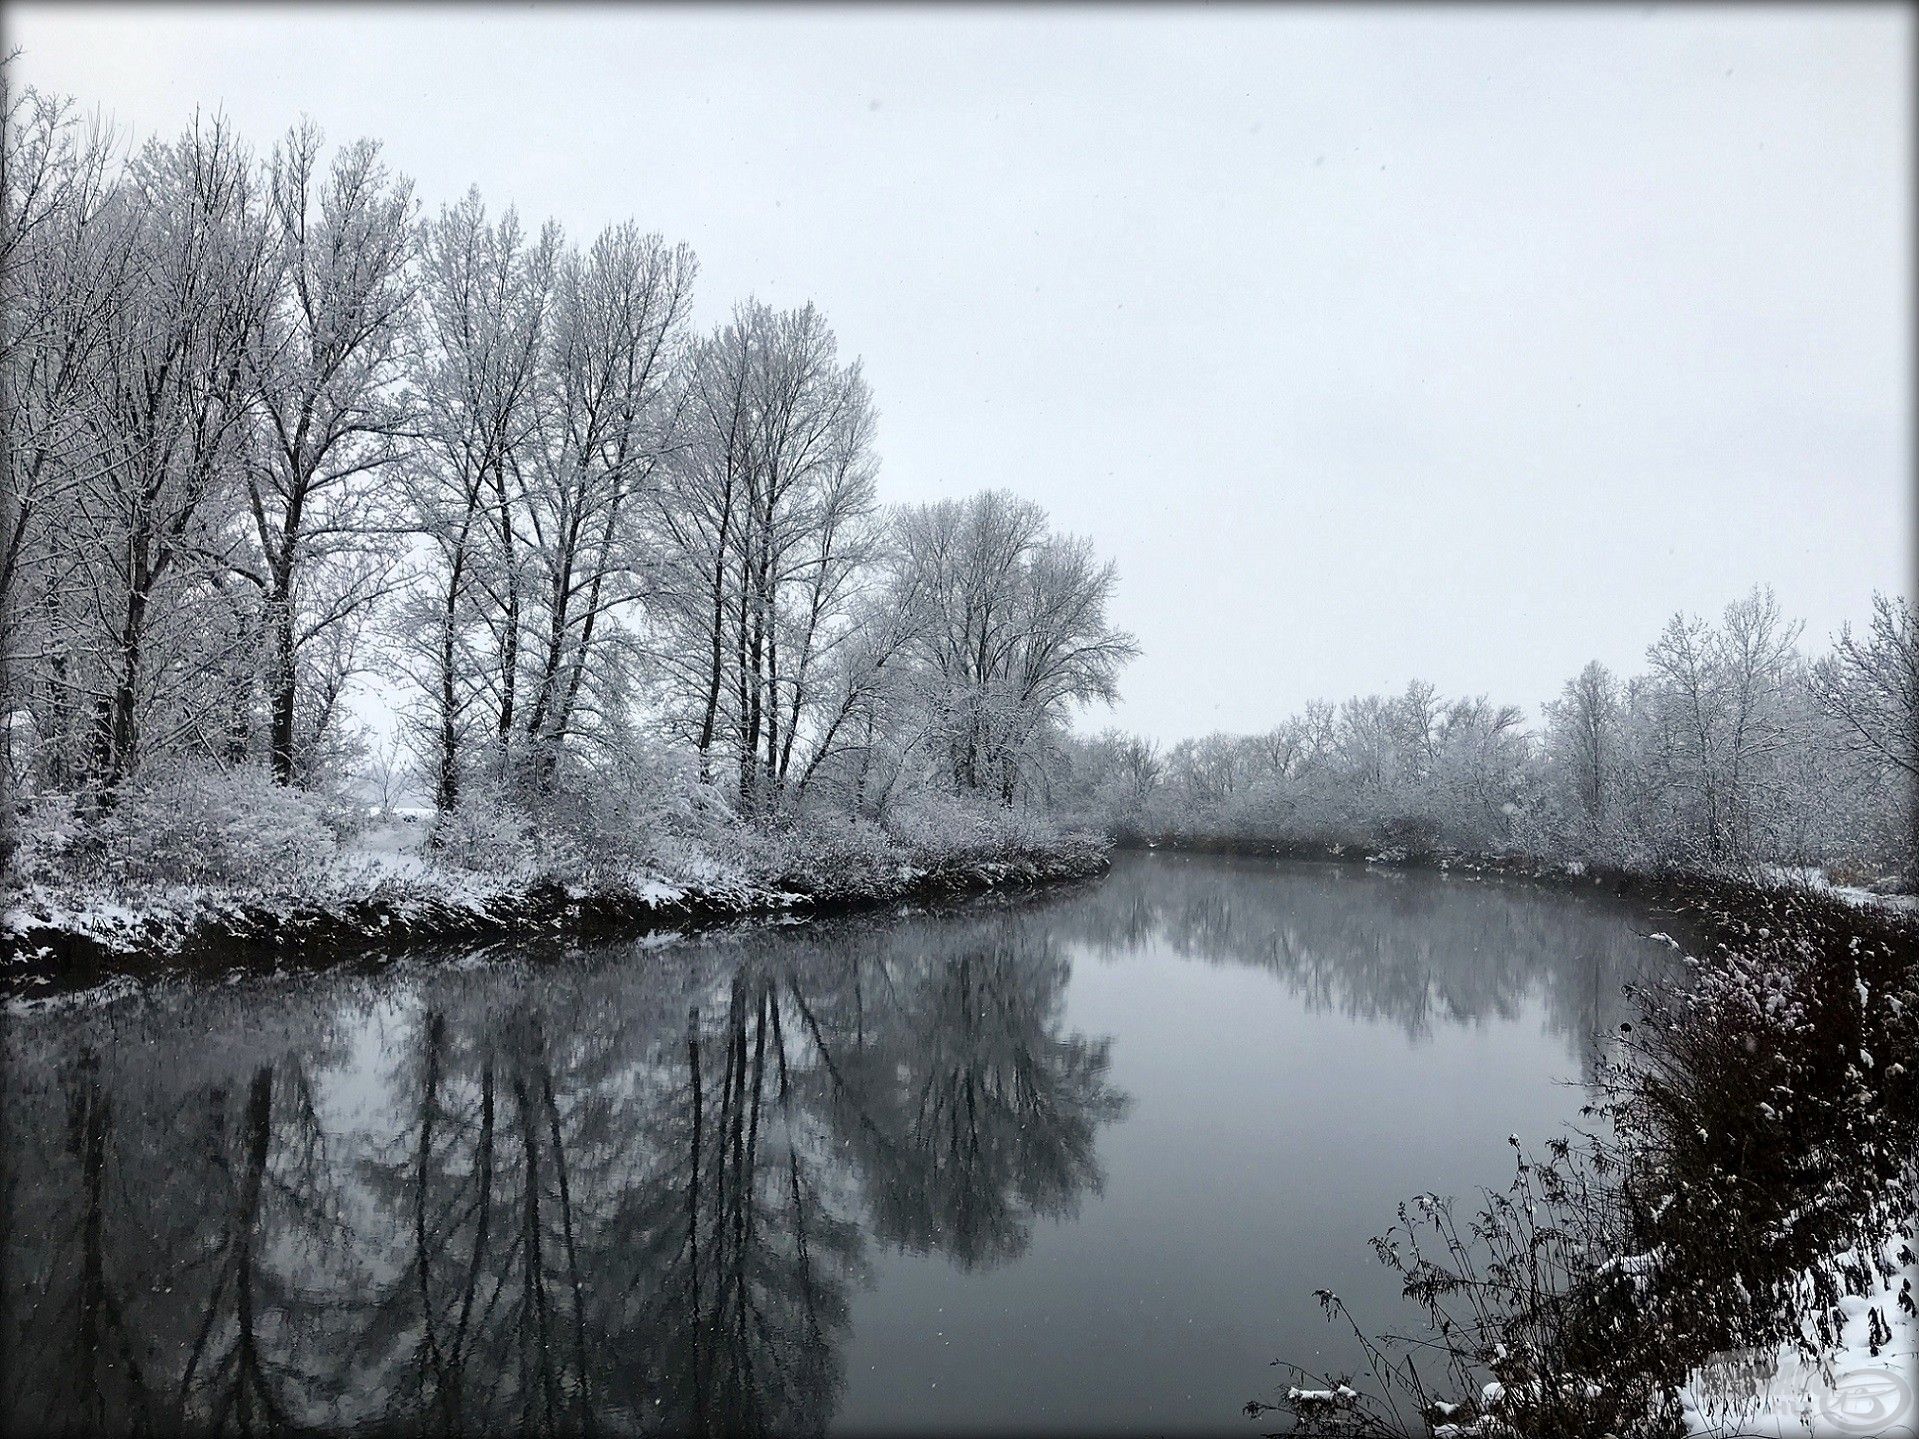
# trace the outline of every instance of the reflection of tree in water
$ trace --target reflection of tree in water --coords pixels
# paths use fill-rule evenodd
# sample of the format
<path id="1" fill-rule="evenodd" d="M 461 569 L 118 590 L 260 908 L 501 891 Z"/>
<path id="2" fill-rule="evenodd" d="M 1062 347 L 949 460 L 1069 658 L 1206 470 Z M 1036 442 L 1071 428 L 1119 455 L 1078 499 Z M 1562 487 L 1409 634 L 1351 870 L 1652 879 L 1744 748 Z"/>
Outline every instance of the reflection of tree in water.
<path id="1" fill-rule="evenodd" d="M 1586 1067 L 1596 1059 L 1595 1039 L 1609 1033 L 1626 1010 L 1622 990 L 1664 960 L 1664 953 L 1636 935 L 1624 907 L 1580 896 L 1423 873 L 1368 873 L 1328 864 L 1291 864 L 1158 855 L 1121 858 L 1125 880 L 1076 895 L 1049 914 L 1058 931 L 1108 953 L 1162 947 L 1206 962 L 1256 966 L 1274 974 L 1312 1007 L 1396 1023 L 1415 1039 L 1431 1036 L 1436 1026 L 1514 1017 L 1531 994 L 1540 995 L 1550 1029 L 1578 1045 Z"/>
<path id="2" fill-rule="evenodd" d="M 556 1099 L 553 1072 L 587 1066 L 593 1055 L 549 1042 L 550 1027 L 538 1009 L 469 1012 L 457 1029 L 431 1000 L 417 1018 L 393 1083 L 394 1127 L 361 1166 L 376 1208 L 364 1227 L 393 1258 L 359 1342 L 365 1364 L 379 1367 L 383 1419 L 444 1433 L 508 1426 L 543 1432 L 570 1426 L 587 1400 L 586 1329 L 580 1299 L 583 1280 L 575 1238 L 583 1168 L 591 1163 L 579 1118 Z"/>
<path id="3" fill-rule="evenodd" d="M 778 983 L 769 968 L 749 958 L 736 968 L 720 1002 L 690 1009 L 679 1043 L 661 1043 L 654 1061 L 662 1085 L 646 1116 L 645 1164 L 622 1191 L 610 1231 L 621 1241 L 602 1269 L 602 1283 L 632 1296 L 609 1330 L 607 1353 L 624 1358 L 618 1397 L 631 1409 L 676 1432 L 811 1432 L 823 1428 L 837 1398 L 850 1283 L 861 1271 L 859 1232 L 824 1163 L 829 1151 L 800 1101 L 799 1050 L 782 1019 Z"/>
<path id="4" fill-rule="evenodd" d="M 94 1433 L 112 1415 L 151 1421 L 155 1402 L 147 1375 L 151 1355 L 123 1261 L 147 1259 L 123 1253 L 132 1223 L 125 1175 L 121 1172 L 112 1077 L 102 1079 L 100 1054 L 85 1042 L 68 1056 L 10 1055 L 9 1072 L 32 1066 L 27 1082 L 7 1085 L 6 1414 L 48 1432 Z"/>
<path id="5" fill-rule="evenodd" d="M 781 1084 L 771 984 L 749 965 L 738 967 L 711 1023 L 694 1016 L 674 1032 L 664 987 L 620 970 L 573 982 L 485 986 L 446 1005 L 432 993 L 415 1024 L 417 1054 L 394 1080 L 395 1124 L 366 1168 L 396 1262 L 362 1349 L 384 1372 L 368 1389 L 384 1397 L 383 1422 L 434 1429 L 784 1430 L 816 1424 L 830 1406 L 854 1231 L 821 1200 L 815 1162 L 793 1138 L 805 1128 Z M 582 1028 L 583 1012 L 607 1022 Z"/>
<path id="6" fill-rule="evenodd" d="M 795 999 L 823 1058 L 825 1107 L 860 1170 L 876 1235 L 914 1252 L 943 1252 L 965 1268 L 1005 1261 L 1025 1250 L 1035 1217 L 1070 1214 L 1081 1191 L 1101 1184 L 1094 1145 L 1098 1126 L 1120 1116 L 1125 1102 L 1106 1080 L 1111 1042 L 1062 1033 L 1061 1010 L 1068 965 L 1041 924 L 1015 911 L 987 919 L 909 926 L 856 949 L 847 964 L 834 966 L 838 987 L 815 999 L 795 983 Z"/>
<path id="7" fill-rule="evenodd" d="M 9 1232 L 4 1289 L 7 1309 L 5 1419 L 12 1430 L 93 1433 L 105 1428 L 151 1427 L 221 1433 L 281 1427 L 329 1402 L 336 1376 L 328 1334 L 339 1315 L 328 1295 L 344 1276 L 337 1270 L 316 1282 L 312 1253 L 338 1238 L 338 1191 L 305 1076 L 325 1037 L 309 1013 L 287 1025 L 239 1025 L 221 1062 L 210 1066 L 202 1049 L 180 1045 L 165 1016 L 137 1009 L 102 1033 L 65 1029 L 15 1047 L 26 1026 L 13 1027 L 6 1097 Z"/>
<path id="8" fill-rule="evenodd" d="M 1107 1045 L 1063 1033 L 1064 961 L 1034 925 L 1007 915 L 766 935 L 602 963 L 428 971 L 188 994 L 178 1003 L 19 1020 L 5 1083 L 10 1211 L 3 1427 L 254 1429 L 362 1425 L 420 1431 L 790 1432 L 824 1428 L 838 1399 L 851 1286 L 862 1277 L 864 1233 L 971 1265 L 1019 1253 L 1036 1216 L 1068 1212 L 1080 1187 L 1098 1182 L 1093 1136 L 1121 1104 L 1106 1082 Z"/>
<path id="9" fill-rule="evenodd" d="M 176 1390 L 176 1412 L 187 1427 L 218 1433 L 283 1428 L 328 1399 L 337 1380 L 324 1349 L 334 1306 L 327 1288 L 296 1271 L 295 1245 L 330 1243 L 338 1235 L 337 1192 L 303 1066 L 292 1060 L 256 1066 L 239 1085 L 215 1085 L 208 1094 L 209 1182 L 202 1194 L 219 1227 L 205 1266 L 211 1269 L 201 1313 Z"/>
<path id="10" fill-rule="evenodd" d="M 488 988 L 447 1010 L 429 1003 L 415 1023 L 417 1052 L 393 1078 L 399 1125 L 365 1169 L 399 1260 L 361 1348 L 383 1367 L 384 1421 L 427 1427 L 633 1428 L 674 1432 L 787 1432 L 823 1428 L 837 1399 L 850 1284 L 863 1272 L 852 1175 L 844 1172 L 839 1126 L 854 1113 L 836 1066 L 860 1072 L 864 1053 L 971 1056 L 977 1138 L 990 1140 L 963 1175 L 969 1198 L 921 1200 L 927 1209 L 984 1207 L 1003 1216 L 997 1233 L 1016 1233 L 1015 1209 L 1048 1212 L 1068 1204 L 1073 1181 L 1092 1178 L 1092 1119 L 1070 1114 L 1084 1077 L 1047 1074 L 1047 1055 L 1103 1069 L 1104 1047 L 1056 1039 L 1062 970 L 1021 984 L 1015 950 L 986 955 L 976 967 L 949 941 L 936 964 L 878 965 L 892 975 L 988 974 L 1000 1039 L 988 1048 L 937 1033 L 942 1023 L 978 1030 L 979 1003 L 861 1013 L 870 945 L 849 958 L 780 936 L 759 936 L 678 970 L 679 990 L 620 968 L 584 979 Z M 1066 1144 L 1008 1146 L 998 1133 L 1012 1114 L 1063 1119 Z M 582 1061 L 580 1031 L 552 1017 L 585 1011 L 624 1026 L 614 1041 L 596 1024 L 596 1055 Z M 867 1206 L 876 1216 L 904 1184 L 891 1170 L 885 1199 L 868 1187 Z M 1022 1170 L 1041 1157 L 1061 1168 L 1051 1177 Z M 905 1126 L 899 1136 L 916 1143 L 932 1131 Z M 988 1183 L 1011 1191 L 991 1202 Z"/>

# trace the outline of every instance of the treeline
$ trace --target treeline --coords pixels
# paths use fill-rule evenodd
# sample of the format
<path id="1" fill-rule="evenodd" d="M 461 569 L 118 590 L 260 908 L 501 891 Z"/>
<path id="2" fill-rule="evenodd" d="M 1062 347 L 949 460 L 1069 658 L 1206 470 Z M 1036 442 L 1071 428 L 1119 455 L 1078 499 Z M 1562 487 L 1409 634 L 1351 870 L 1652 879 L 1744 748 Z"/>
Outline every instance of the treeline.
<path id="1" fill-rule="evenodd" d="M 997 490 L 926 507 L 879 504 L 873 395 L 819 311 L 743 303 L 710 332 L 692 326 L 693 255 L 627 223 L 580 243 L 468 196 L 428 214 L 370 140 L 331 150 L 305 125 L 258 154 L 217 119 L 127 152 L 64 101 L 28 89 L 6 93 L 0 252 L 0 774 L 27 803 L 58 794 L 80 815 L 111 815 L 132 788 L 170 807 L 169 774 L 265 774 L 290 795 L 412 788 L 444 814 L 570 816 L 601 836 L 706 814 L 777 823 L 804 811 L 882 819 L 929 796 L 1034 802 L 1127 835 L 1524 853 L 1645 865 L 1828 864 L 1875 875 L 1913 867 L 1919 673 L 1913 606 L 1891 596 L 1815 660 L 1767 593 L 1740 600 L 1716 623 L 1676 617 L 1631 679 L 1589 665 L 1536 727 L 1486 697 L 1442 698 L 1430 685 L 1309 708 L 1260 736 L 1212 735 L 1167 748 L 1117 733 L 1077 740 L 1065 728 L 1075 703 L 1109 698 L 1135 645 L 1107 617 L 1115 576 L 1083 540 L 1055 534 L 1040 508 Z M 399 696 L 399 748 L 372 751 L 349 715 L 349 688 L 371 679 Z"/>
<path id="2" fill-rule="evenodd" d="M 818 310 L 744 302 L 709 333 L 690 324 L 695 256 L 627 222 L 581 242 L 468 196 L 428 213 L 371 140 L 331 150 L 304 124 L 258 154 L 218 118 L 125 154 L 65 101 L 17 87 L 5 100 L 3 429 L 0 600 L 5 616 L 5 773 L 23 795 L 62 793 L 102 815 L 154 774 L 182 766 L 266 769 L 282 787 L 335 791 L 369 770 L 405 769 L 443 813 L 477 795 L 518 804 L 678 787 L 684 801 L 762 818 L 818 807 L 875 816 L 917 790 L 1017 800 L 1061 750 L 1072 703 L 1110 695 L 1133 646 L 1106 618 L 1115 573 L 1082 540 L 1054 533 L 1040 508 L 998 490 L 930 506 L 881 507 L 872 392 Z M 344 699 L 367 676 L 397 687 L 404 756 L 368 755 Z"/>
<path id="3" fill-rule="evenodd" d="M 1766 864 L 1817 866 L 1861 881 L 1917 874 L 1914 793 L 1919 771 L 1919 613 L 1904 599 L 1878 594 L 1864 631 L 1845 628 L 1817 658 L 1800 648 L 1802 626 L 1786 620 L 1770 590 L 1757 590 L 1727 607 L 1718 622 L 1676 615 L 1646 652 L 1644 672 L 1624 678 L 1593 662 L 1567 683 L 1538 726 L 1529 728 L 1518 709 L 1477 696 L 1448 699 L 1418 680 L 1399 694 L 1314 704 L 1261 735 L 1214 734 L 1168 747 L 1114 731 L 1080 743 L 1060 801 L 1128 837 L 1515 854 L 1643 868 L 1720 870 Z"/>

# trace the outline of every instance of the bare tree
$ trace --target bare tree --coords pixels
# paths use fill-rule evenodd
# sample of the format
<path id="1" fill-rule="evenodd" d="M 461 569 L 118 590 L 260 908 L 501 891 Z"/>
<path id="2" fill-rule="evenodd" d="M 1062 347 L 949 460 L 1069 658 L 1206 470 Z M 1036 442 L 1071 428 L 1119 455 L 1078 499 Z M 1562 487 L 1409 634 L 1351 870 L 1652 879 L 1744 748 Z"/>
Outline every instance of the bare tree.
<path id="1" fill-rule="evenodd" d="M 1850 625 L 1843 627 L 1831 653 L 1814 667 L 1815 692 L 1823 708 L 1842 723 L 1855 749 L 1911 776 L 1919 777 L 1919 607 L 1898 597 L 1875 592 L 1872 618 L 1864 638 L 1855 636 Z"/>
<path id="2" fill-rule="evenodd" d="M 1388 721 L 1400 775 L 1416 784 L 1430 774 L 1437 762 L 1439 733 L 1447 713 L 1447 707 L 1431 683 L 1414 678 L 1391 703 Z"/>
<path id="3" fill-rule="evenodd" d="M 1426 777 L 1433 792 L 1433 807 L 1444 830 L 1476 848 L 1503 846 L 1509 837 L 1529 748 L 1519 709 L 1509 705 L 1495 705 L 1482 695 L 1460 698 L 1445 708 L 1433 740 L 1431 769 Z"/>
<path id="4" fill-rule="evenodd" d="M 517 557 L 508 468 L 534 424 L 533 399 L 559 235 L 551 230 L 529 244 L 513 211 L 491 222 L 477 191 L 423 226 L 416 358 L 411 378 L 419 442 L 405 468 L 409 509 L 430 556 L 427 575 L 409 607 L 410 673 L 423 695 L 422 744 L 437 806 L 450 810 L 458 800 L 461 750 L 485 685 L 474 626 L 491 629 L 497 712 L 510 729 L 519 634 Z"/>
<path id="5" fill-rule="evenodd" d="M 1586 827 L 1591 831 L 1606 820 L 1610 796 L 1617 782 L 1615 770 L 1621 764 L 1619 732 L 1623 703 L 1619 682 L 1603 664 L 1592 660 L 1566 685 L 1559 701 L 1547 707 L 1551 733 L 1547 744 L 1553 757 L 1566 771 Z"/>
<path id="6" fill-rule="evenodd" d="M 911 654 L 921 616 L 911 597 L 910 576 L 894 576 L 908 588 L 882 583 L 867 588 L 849 608 L 850 625 L 823 667 L 824 682 L 811 687 L 820 695 L 808 757 L 795 788 L 801 796 L 821 772 L 840 772 L 844 797 L 856 813 L 881 813 L 920 738 L 921 715 L 915 710 Z"/>
<path id="7" fill-rule="evenodd" d="M 1738 860 L 1772 852 L 1759 830 L 1779 813 L 1774 803 L 1778 766 L 1797 737 L 1787 689 L 1804 668 L 1795 646 L 1803 625 L 1784 619 L 1771 588 L 1765 587 L 1726 607 L 1717 648 L 1727 701 L 1727 733 L 1722 752 L 1727 768 L 1725 789 L 1733 854 Z"/>
<path id="8" fill-rule="evenodd" d="M 606 230 L 585 255 L 569 254 L 558 265 L 538 403 L 538 425 L 526 459 L 510 454 L 507 461 L 522 491 L 531 560 L 530 607 L 539 613 L 532 640 L 531 695 L 522 726 L 538 783 L 550 778 L 559 745 L 571 731 L 597 644 L 605 646 L 616 611 L 637 601 L 646 560 L 637 509 L 674 439 L 673 369 L 679 358 L 696 263 L 685 247 L 670 247 L 629 223 Z"/>
<path id="9" fill-rule="evenodd" d="M 1390 701 L 1378 694 L 1346 700 L 1338 712 L 1338 748 L 1343 770 L 1362 791 L 1380 792 L 1396 779 L 1393 715 Z"/>
<path id="10" fill-rule="evenodd" d="M 274 775 L 285 784 L 295 779 L 299 657 L 304 648 L 353 620 L 385 592 L 398 522 L 380 478 L 395 459 L 403 415 L 394 394 L 411 285 L 412 203 L 410 182 L 389 176 L 372 141 L 347 146 L 323 169 L 321 134 L 309 124 L 290 131 L 272 157 L 268 193 L 276 289 L 256 381 L 263 424 L 247 478 L 247 495 L 259 546 L 260 564 L 240 571 L 259 587 L 265 611 L 265 677 L 269 756 Z"/>
<path id="11" fill-rule="evenodd" d="M 90 367 L 99 346 L 104 315 L 124 295 L 110 267 L 112 251 L 100 240 L 101 220 L 111 190 L 109 138 L 100 125 L 82 125 L 69 102 L 12 86 L 10 64 L 0 63 L 0 406 L 0 613 L 5 613 L 23 572 L 40 557 L 28 549 L 31 540 L 46 537 L 36 522 L 52 487 L 68 484 L 81 458 L 81 413 L 90 397 Z"/>
<path id="12" fill-rule="evenodd" d="M 1872 618 L 1865 637 L 1856 637 L 1849 625 L 1842 629 L 1831 652 L 1813 667 L 1811 679 L 1813 699 L 1838 729 L 1849 758 L 1873 772 L 1887 801 L 1902 808 L 1903 829 L 1908 841 L 1907 864 L 1919 866 L 1919 607 L 1896 596 L 1874 593 Z"/>
<path id="13" fill-rule="evenodd" d="M 780 313 L 750 301 L 697 350 L 690 367 L 684 438 L 655 508 L 664 556 L 656 613 L 679 719 L 710 777 L 713 752 L 724 742 L 732 749 L 741 806 L 749 812 L 778 810 L 798 751 L 804 774 L 818 756 L 800 751 L 803 730 L 818 740 L 823 664 L 852 634 L 848 617 L 873 547 L 874 480 L 872 399 L 857 364 L 840 364 L 834 335 L 813 306 Z M 824 723 L 835 735 L 844 729 L 829 716 Z"/>
<path id="14" fill-rule="evenodd" d="M 397 736 L 389 736 L 371 748 L 368 760 L 367 773 L 376 801 L 379 816 L 384 820 L 391 817 L 396 797 L 403 791 L 410 779 L 410 772 L 405 751 Z"/>
<path id="15" fill-rule="evenodd" d="M 268 252 L 251 159 L 224 121 L 200 122 L 171 145 L 152 141 L 133 162 L 110 207 L 128 280 L 126 302 L 113 307 L 102 335 L 95 396 L 87 408 L 88 472 L 75 484 L 75 517 L 89 536 L 85 557 L 92 620 L 102 632 L 103 660 L 96 691 L 94 763 L 108 793 L 130 771 L 140 750 L 143 722 L 150 726 L 167 697 L 182 697 L 206 664 L 188 659 L 191 645 L 158 646 L 169 664 L 149 665 L 153 648 L 191 628 L 195 601 L 206 597 L 206 568 L 231 569 L 235 539 L 230 502 L 252 400 L 248 378 L 260 346 L 270 287 Z"/>
<path id="16" fill-rule="evenodd" d="M 86 706 L 67 658 L 67 616 L 82 598 L 68 582 L 73 562 L 69 492 L 89 471 L 85 418 L 96 396 L 93 374 L 108 312 L 125 298 L 124 269 L 116 276 L 112 246 L 102 240 L 102 219 L 112 187 L 109 137 L 101 125 L 81 123 L 69 102 L 13 86 L 13 61 L 0 61 L 0 869 L 12 850 L 12 787 L 32 758 L 64 783 L 76 759 Z"/>
<path id="17" fill-rule="evenodd" d="M 1143 800 L 1153 792 L 1160 782 L 1164 769 L 1159 743 L 1142 737 L 1129 737 L 1122 746 L 1121 759 L 1122 769 L 1128 790 L 1135 801 Z"/>

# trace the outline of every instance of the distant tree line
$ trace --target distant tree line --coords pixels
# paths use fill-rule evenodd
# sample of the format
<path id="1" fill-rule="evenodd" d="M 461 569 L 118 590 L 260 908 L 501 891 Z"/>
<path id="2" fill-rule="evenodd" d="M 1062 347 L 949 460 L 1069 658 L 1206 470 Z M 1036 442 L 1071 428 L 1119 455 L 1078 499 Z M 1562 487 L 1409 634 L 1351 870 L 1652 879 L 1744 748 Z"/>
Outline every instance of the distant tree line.
<path id="1" fill-rule="evenodd" d="M 1801 625 L 1786 620 L 1770 590 L 1756 589 L 1713 621 L 1678 614 L 1647 650 L 1644 672 L 1624 679 L 1595 661 L 1568 682 L 1539 727 L 1527 727 L 1519 709 L 1477 696 L 1446 698 L 1420 680 L 1398 694 L 1312 704 L 1261 735 L 1214 734 L 1168 747 L 1114 730 L 1081 742 L 1056 798 L 1128 836 L 1515 853 L 1636 866 L 1725 869 L 1764 864 L 1819 865 L 1869 878 L 1916 872 L 1915 785 L 1919 783 L 1919 612 L 1902 598 L 1878 594 L 1864 632 L 1845 627 L 1822 656 L 1810 657 L 1800 649 Z"/>
<path id="2" fill-rule="evenodd" d="M 926 786 L 1009 803 L 1031 788 L 1062 748 L 1073 703 L 1110 696 L 1134 645 L 1106 616 L 1115 574 L 1083 541 L 1054 533 L 1040 508 L 1002 492 L 890 510 L 878 503 L 874 397 L 819 310 L 743 302 L 710 334 L 690 325 L 695 257 L 628 222 L 581 243 L 468 196 L 428 213 L 371 140 L 332 149 L 306 124 L 257 155 L 219 118 L 130 152 L 63 100 L 13 86 L 5 96 L 0 564 L 5 775 L 27 794 L 60 790 L 110 812 L 129 783 L 170 764 L 266 767 L 279 785 L 320 790 L 373 770 L 390 791 L 396 758 L 368 755 L 342 701 L 358 677 L 377 676 L 403 696 L 405 765 L 443 812 L 478 790 L 529 802 L 673 758 L 740 815 L 776 817 L 815 803 L 877 815 L 900 792 Z"/>

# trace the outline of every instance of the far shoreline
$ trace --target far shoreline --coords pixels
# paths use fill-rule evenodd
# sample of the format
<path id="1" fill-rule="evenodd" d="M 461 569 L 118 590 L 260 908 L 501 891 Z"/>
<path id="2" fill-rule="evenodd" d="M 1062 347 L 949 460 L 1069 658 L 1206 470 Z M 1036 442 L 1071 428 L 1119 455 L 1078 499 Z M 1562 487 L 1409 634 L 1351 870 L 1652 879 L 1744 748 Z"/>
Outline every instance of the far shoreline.
<path id="1" fill-rule="evenodd" d="M 668 933 L 691 935 L 734 922 L 814 920 L 917 902 L 961 901 L 996 892 L 1017 892 L 1103 877 L 1116 853 L 1165 853 L 1332 865 L 1360 872 L 1410 872 L 1500 881 L 1689 911 L 1816 885 L 1675 868 L 1656 870 L 1515 855 L 1226 836 L 1134 835 L 1102 837 L 1078 831 L 1048 846 L 950 858 L 922 867 L 904 863 L 888 875 L 850 874 L 833 883 L 792 879 L 759 884 L 667 885 L 624 878 L 595 884 L 544 877 L 474 896 L 415 881 L 383 880 L 363 894 L 288 907 L 215 893 L 199 896 L 184 919 L 162 907 L 120 909 L 109 924 L 82 922 L 32 889 L 13 895 L 3 917 L 9 959 L 0 974 L 0 992 L 9 1002 L 76 992 L 119 978 L 140 982 L 203 972 L 214 965 L 261 974 L 360 961 L 374 963 L 443 946 L 556 940 L 603 942 Z M 1859 892 L 1860 924 L 1910 908 L 1912 897 Z"/>
<path id="2" fill-rule="evenodd" d="M 1730 869 L 1718 872 L 1680 867 L 1643 868 L 1579 859 L 1552 859 L 1513 853 L 1479 853 L 1445 848 L 1421 849 L 1339 842 L 1277 841 L 1239 836 L 1131 835 L 1111 840 L 1113 852 L 1167 852 L 1334 865 L 1363 870 L 1404 871 L 1516 881 L 1549 889 L 1577 892 L 1597 890 L 1622 899 L 1645 903 L 1695 903 L 1707 896 L 1722 903 L 1798 889 L 1853 903 L 1870 912 L 1919 914 L 1919 896 L 1898 892 L 1879 893 L 1815 883 L 1799 877 L 1768 882 L 1759 875 Z"/>

